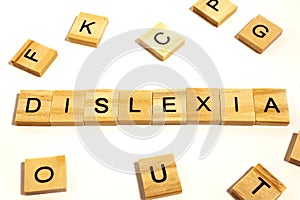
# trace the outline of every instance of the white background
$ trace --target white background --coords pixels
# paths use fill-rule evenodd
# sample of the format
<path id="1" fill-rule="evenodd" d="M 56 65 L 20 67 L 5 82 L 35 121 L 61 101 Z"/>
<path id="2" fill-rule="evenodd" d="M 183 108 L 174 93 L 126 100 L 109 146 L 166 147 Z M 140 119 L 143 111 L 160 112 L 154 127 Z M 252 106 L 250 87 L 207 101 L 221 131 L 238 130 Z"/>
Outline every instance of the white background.
<path id="1" fill-rule="evenodd" d="M 73 89 L 78 74 L 83 62 L 94 49 L 90 47 L 70 43 L 64 40 L 75 17 L 81 12 L 85 12 L 109 17 L 109 24 L 103 38 L 102 42 L 125 31 L 140 28 L 148 28 L 161 21 L 172 29 L 189 37 L 200 45 L 213 60 L 219 72 L 225 87 L 244 88 L 266 87 L 287 89 L 291 121 L 289 127 L 265 127 L 261 126 L 247 127 L 225 127 L 218 143 L 210 155 L 202 161 L 198 159 L 200 150 L 206 136 L 207 126 L 201 126 L 193 144 L 183 157 L 176 162 L 183 189 L 183 194 L 165 198 L 168 199 L 233 199 L 226 190 L 252 166 L 260 163 L 288 187 L 279 199 L 300 199 L 299 186 L 300 168 L 284 161 L 284 156 L 293 133 L 298 132 L 300 128 L 300 83 L 299 76 L 300 28 L 299 24 L 300 12 L 300 2 L 296 0 L 283 1 L 275 0 L 235 0 L 234 3 L 238 5 L 238 11 L 219 28 L 214 27 L 188 9 L 196 2 L 192 0 L 179 1 L 175 0 L 153 0 L 149 1 L 131 0 L 124 1 L 110 0 L 38 1 L 2 1 L 0 8 L 1 29 L 0 46 L 1 81 L 0 114 L 1 140 L 0 191 L 0 199 L 52 200 L 57 199 L 71 200 L 94 199 L 139 199 L 139 193 L 135 175 L 123 174 L 106 167 L 94 160 L 81 144 L 75 127 L 17 127 L 12 125 L 12 117 L 17 93 L 22 89 Z M 54 156 L 63 154 L 67 156 L 68 192 L 30 196 L 20 195 L 20 164 L 27 158 Z M 58 57 L 41 78 L 31 75 L 8 64 L 10 60 L 27 39 L 32 39 L 58 51 Z M 241 28 L 259 13 L 282 28 L 284 33 L 274 44 L 261 55 L 256 53 L 234 38 Z M 161 63 L 146 51 L 123 62 L 123 70 L 112 70 L 107 76 L 110 81 L 104 87 L 112 88 L 129 69 L 140 64 L 157 64 Z M 190 77 L 188 67 L 176 64 L 176 56 L 171 56 L 164 64 L 182 72 L 183 77 Z M 122 148 L 130 152 L 141 152 L 139 143 L 129 139 L 122 142 Z M 159 142 L 163 145 L 170 143 L 175 136 L 176 132 L 163 132 Z M 147 145 L 143 145 L 145 153 L 154 152 L 163 147 Z M 117 127 L 110 137 L 117 145 L 119 137 Z M 197 80 L 191 80 L 195 87 L 202 86 L 197 84 Z"/>

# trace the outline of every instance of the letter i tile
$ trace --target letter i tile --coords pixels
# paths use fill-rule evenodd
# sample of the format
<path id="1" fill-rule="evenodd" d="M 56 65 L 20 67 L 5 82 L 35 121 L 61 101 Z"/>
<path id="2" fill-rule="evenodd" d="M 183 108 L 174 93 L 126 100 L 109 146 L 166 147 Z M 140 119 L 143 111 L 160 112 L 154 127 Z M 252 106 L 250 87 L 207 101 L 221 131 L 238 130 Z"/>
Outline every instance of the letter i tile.
<path id="1" fill-rule="evenodd" d="M 174 158 L 172 154 L 160 156 L 145 159 L 141 159 L 138 163 L 141 175 L 142 182 L 146 200 L 149 199 L 161 197 L 178 194 L 182 192 L 182 187 L 178 175 L 176 165 Z"/>

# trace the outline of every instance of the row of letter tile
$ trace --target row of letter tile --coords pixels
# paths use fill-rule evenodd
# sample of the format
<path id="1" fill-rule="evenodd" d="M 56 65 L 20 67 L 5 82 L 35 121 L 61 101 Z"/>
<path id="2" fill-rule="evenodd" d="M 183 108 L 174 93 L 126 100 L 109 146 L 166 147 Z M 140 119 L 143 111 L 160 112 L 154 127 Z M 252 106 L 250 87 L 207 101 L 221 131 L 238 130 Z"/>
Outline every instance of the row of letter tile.
<path id="1" fill-rule="evenodd" d="M 56 91 L 22 90 L 18 96 L 17 108 L 14 121 L 16 125 L 25 126 L 61 126 L 104 125 L 154 125 L 207 124 L 242 125 L 273 125 L 284 126 L 289 124 L 289 112 L 287 98 L 285 89 L 218 89 L 196 88 L 170 90 L 166 89 L 154 90 L 116 90 L 104 89 L 80 91 L 74 91 L 70 90 L 64 91 Z"/>

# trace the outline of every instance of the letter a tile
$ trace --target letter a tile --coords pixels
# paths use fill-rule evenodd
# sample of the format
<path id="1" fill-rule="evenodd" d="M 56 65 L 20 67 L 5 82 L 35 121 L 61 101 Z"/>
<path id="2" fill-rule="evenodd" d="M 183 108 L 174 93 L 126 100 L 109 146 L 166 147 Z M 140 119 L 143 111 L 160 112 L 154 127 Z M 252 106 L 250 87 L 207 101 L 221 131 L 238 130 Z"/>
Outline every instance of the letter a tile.
<path id="1" fill-rule="evenodd" d="M 139 38 L 135 41 L 148 51 L 160 60 L 163 61 L 165 60 L 181 47 L 184 43 L 185 42 L 184 38 L 175 32 L 170 30 L 167 26 L 162 23 L 158 23 L 152 28 Z"/>
<path id="2" fill-rule="evenodd" d="M 237 38 L 239 40 L 251 48 L 255 51 L 259 53 L 261 53 L 269 46 L 281 35 L 282 31 L 282 29 L 265 18 L 259 15 L 257 17 L 252 20 L 238 33 Z"/>
<path id="3" fill-rule="evenodd" d="M 239 180 L 229 189 L 229 192 L 236 198 L 234 199 L 244 200 L 248 200 L 252 199 L 259 200 L 275 200 L 285 191 L 286 187 L 276 178 L 260 164 L 257 164 L 257 166 L 252 168 Z"/>
<path id="4" fill-rule="evenodd" d="M 54 50 L 40 44 L 32 40 L 27 40 L 27 41 L 16 54 L 11 60 L 10 63 L 11 64 L 16 67 L 35 75 L 41 77 L 45 72 L 57 56 L 57 52 Z"/>
<path id="5" fill-rule="evenodd" d="M 71 42 L 80 44 L 93 47 L 97 47 L 103 35 L 108 23 L 108 19 L 107 17 L 99 16 L 81 12 L 76 18 L 67 37 L 67 40 Z"/>
<path id="6" fill-rule="evenodd" d="M 145 196 L 146 199 L 150 199 L 167 196 L 178 194 L 182 192 L 181 184 L 178 176 L 176 164 L 173 156 L 174 155 L 171 154 L 144 159 L 139 160 L 138 164 L 141 175 L 142 183 Z"/>
<path id="7" fill-rule="evenodd" d="M 17 108 L 14 121 L 15 124 L 21 126 L 49 126 L 50 124 L 50 109 L 52 102 L 53 91 L 46 91 L 38 90 L 34 91 L 28 90 L 24 90 L 19 93 Z"/>
<path id="8" fill-rule="evenodd" d="M 40 194 L 54 192 L 61 192 L 66 191 L 67 184 L 66 169 L 66 163 L 65 156 L 57 156 L 55 157 L 38 158 L 30 159 L 26 159 L 24 165 L 24 194 L 27 195 Z"/>

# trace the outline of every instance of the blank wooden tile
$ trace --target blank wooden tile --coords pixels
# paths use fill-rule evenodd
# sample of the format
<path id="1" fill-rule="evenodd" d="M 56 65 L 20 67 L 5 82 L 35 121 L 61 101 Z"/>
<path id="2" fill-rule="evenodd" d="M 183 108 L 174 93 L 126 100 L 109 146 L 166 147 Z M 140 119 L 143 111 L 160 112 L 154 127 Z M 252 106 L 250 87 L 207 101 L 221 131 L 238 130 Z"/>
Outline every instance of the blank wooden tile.
<path id="1" fill-rule="evenodd" d="M 153 103 L 152 123 L 156 125 L 161 125 L 165 124 L 170 125 L 174 125 L 185 124 L 186 122 L 186 91 L 184 90 L 179 90 L 181 89 L 173 90 L 161 89 L 159 90 L 154 90 L 152 91 Z"/>
<path id="2" fill-rule="evenodd" d="M 116 125 L 117 123 L 118 109 L 118 93 L 120 93 L 116 90 L 104 89 L 101 89 L 97 90 L 91 90 L 86 92 L 85 103 L 84 120 L 84 124 L 87 125 Z"/>
<path id="3" fill-rule="evenodd" d="M 27 41 L 16 54 L 11 60 L 10 63 L 11 64 L 16 67 L 26 71 L 37 76 L 41 77 L 45 72 L 57 56 L 57 54 L 56 50 L 54 50 L 38 43 L 32 40 L 27 40 Z"/>
<path id="4" fill-rule="evenodd" d="M 135 41 L 139 44 L 160 60 L 163 61 L 165 60 L 181 47 L 184 43 L 185 42 L 184 38 L 177 33 L 169 29 L 169 28 L 161 22 L 157 24 L 143 35 Z"/>
<path id="5" fill-rule="evenodd" d="M 93 47 L 97 47 L 103 35 L 108 23 L 108 19 L 107 17 L 99 16 L 81 12 L 76 18 L 71 28 L 67 37 L 67 40 L 71 42 L 80 44 Z"/>
<path id="6" fill-rule="evenodd" d="M 191 10 L 197 14 L 202 17 L 213 25 L 217 27 L 219 26 L 231 16 L 235 13 L 237 9 L 236 5 L 227 0 L 201 0 L 191 7 Z"/>
<path id="7" fill-rule="evenodd" d="M 220 124 L 220 106 L 219 89 L 211 88 L 210 89 L 206 88 L 187 88 L 186 91 L 186 110 L 187 114 L 186 116 L 187 118 L 186 123 L 189 124 Z"/>
<path id="8" fill-rule="evenodd" d="M 260 15 L 257 16 L 257 17 L 253 19 L 238 33 L 237 38 L 239 40 L 251 48 L 255 51 L 259 53 L 261 53 L 269 46 L 281 35 L 282 31 L 282 29 L 276 25 Z"/>
<path id="9" fill-rule="evenodd" d="M 260 200 L 274 200 L 276 199 L 285 191 L 286 187 L 260 164 L 259 164 L 255 167 L 253 167 L 229 190 L 232 195 L 238 199 L 245 200 L 251 199 Z"/>
<path id="10" fill-rule="evenodd" d="M 54 91 L 53 96 L 52 104 L 50 112 L 50 122 L 51 126 L 79 126 L 84 125 L 83 121 L 85 101 L 85 91 L 76 91 L 62 90 L 60 91 Z"/>
<path id="11" fill-rule="evenodd" d="M 260 88 L 262 89 L 256 88 L 258 89 L 253 89 L 254 102 L 255 108 L 256 120 L 255 124 L 258 125 L 271 125 L 286 126 L 288 125 L 290 121 L 289 116 L 289 112 L 287 98 L 285 89 L 266 89 Z"/>
<path id="12" fill-rule="evenodd" d="M 221 111 L 221 124 L 230 125 L 254 125 L 255 123 L 255 116 L 253 98 L 253 93 L 252 89 L 220 89 Z"/>
<path id="13" fill-rule="evenodd" d="M 288 158 L 288 162 L 292 163 L 296 165 L 300 166 L 300 139 L 299 132 L 296 136 L 296 139 L 294 144 L 291 150 L 291 152 Z"/>
<path id="14" fill-rule="evenodd" d="M 118 123 L 121 124 L 128 125 L 132 124 L 141 125 L 150 125 L 152 121 L 152 91 L 146 90 L 138 90 L 134 91 L 124 90 L 119 92 L 119 104 Z"/>
<path id="15" fill-rule="evenodd" d="M 65 156 L 57 156 L 55 157 L 38 158 L 30 159 L 26 159 L 24 166 L 24 192 L 26 195 L 37 194 L 66 191 L 67 184 L 66 169 L 66 163 Z"/>
<path id="16" fill-rule="evenodd" d="M 178 176 L 176 164 L 173 156 L 174 155 L 171 154 L 144 159 L 139 160 L 138 164 L 139 164 L 140 171 L 143 185 L 146 199 L 150 199 L 155 198 L 167 196 L 181 193 L 182 189 L 180 181 Z"/>
<path id="17" fill-rule="evenodd" d="M 14 121 L 16 125 L 23 126 L 49 126 L 50 124 L 50 109 L 52 101 L 52 95 L 53 95 L 52 91 L 48 91 L 38 90 L 34 91 L 30 90 L 22 90 L 19 95 L 18 100 L 17 108 Z"/>

